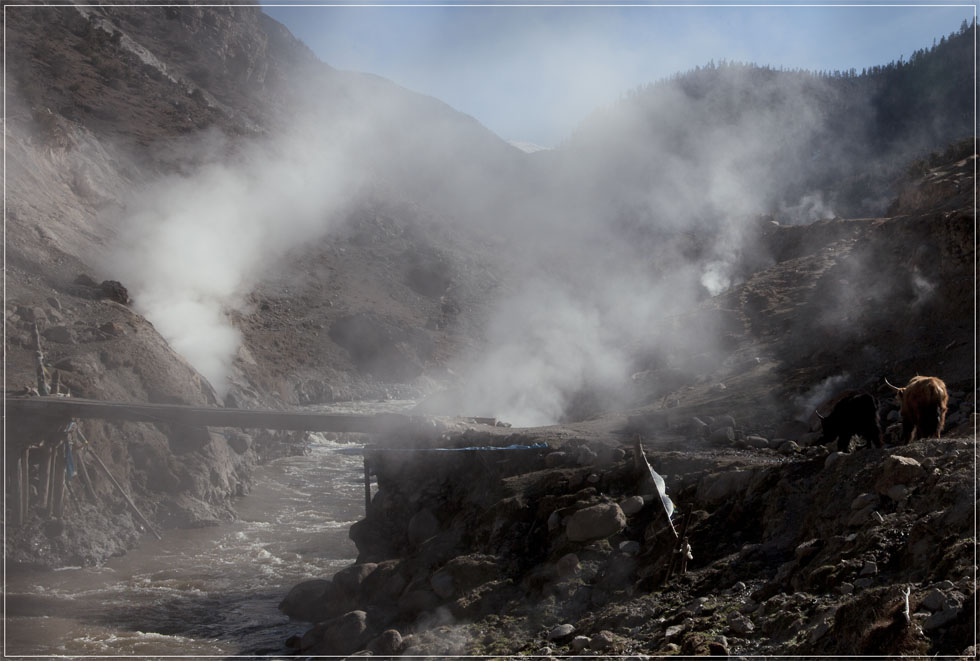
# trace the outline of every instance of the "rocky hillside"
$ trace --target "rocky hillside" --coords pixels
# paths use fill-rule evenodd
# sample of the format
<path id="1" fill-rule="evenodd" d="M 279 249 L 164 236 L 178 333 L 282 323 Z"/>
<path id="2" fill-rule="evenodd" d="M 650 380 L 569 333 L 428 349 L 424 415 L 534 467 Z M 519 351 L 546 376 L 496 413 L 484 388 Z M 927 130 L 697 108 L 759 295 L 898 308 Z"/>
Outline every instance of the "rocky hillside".
<path id="1" fill-rule="evenodd" d="M 643 659 L 653 655 L 960 655 L 971 658 L 976 605 L 973 526 L 975 445 L 970 438 L 917 441 L 907 446 L 839 453 L 817 446 L 774 450 L 711 446 L 695 435 L 674 435 L 683 444 L 664 444 L 662 433 L 648 441 L 646 452 L 679 509 L 673 525 L 687 536 L 692 558 L 667 570 L 676 544 L 659 501 L 635 466 L 636 451 L 619 448 L 615 437 L 596 441 L 581 436 L 562 442 L 543 433 L 495 437 L 498 445 L 550 442 L 550 449 L 373 454 L 379 485 L 367 517 L 350 530 L 361 554 L 357 563 L 331 577 L 298 584 L 280 605 L 289 616 L 317 623 L 303 635 L 285 642 L 300 653 L 348 655 L 363 650 L 382 655 L 628 655 Z M 459 446 L 494 443 L 486 433 L 472 432 L 453 439 Z"/>
<path id="2" fill-rule="evenodd" d="M 684 323 L 718 325 L 728 339 L 727 353 L 636 374 L 638 399 L 649 403 L 627 415 L 605 414 L 580 423 L 518 432 L 477 427 L 392 440 L 417 452 L 378 450 L 368 457 L 378 484 L 366 517 L 349 531 L 359 550 L 358 562 L 337 574 L 297 585 L 282 601 L 282 612 L 314 624 L 304 635 L 284 642 L 300 654 L 467 655 L 768 655 L 975 656 L 973 629 L 975 621 L 976 399 L 972 354 L 973 217 L 971 180 L 976 154 L 969 141 L 914 167 L 888 218 L 826 221 L 788 228 L 763 218 L 760 233 L 774 259 L 725 295 L 706 300 Z M 820 444 L 813 411 L 850 386 L 876 393 L 886 441 L 882 450 L 853 438 L 846 453 Z M 943 375 L 951 389 L 944 437 L 900 443 L 900 413 L 881 377 L 902 381 L 914 373 Z M 677 544 L 639 458 L 640 451 L 663 477 L 676 510 L 672 527 L 686 534 L 692 552 L 685 571 L 669 564 Z M 433 453 L 431 446 L 472 449 Z"/>
<path id="3" fill-rule="evenodd" d="M 839 386 L 877 386 L 879 375 L 900 381 L 919 371 L 939 374 L 971 402 L 972 189 L 968 186 L 974 145 L 918 165 L 885 217 L 788 225 L 801 214 L 779 206 L 765 166 L 776 161 L 757 120 L 734 124 L 686 144 L 622 124 L 556 152 L 525 154 L 446 105 L 373 76 L 333 70 L 256 7 L 187 7 L 8 7 L 6 289 L 4 354 L 9 392 L 35 386 L 34 328 L 41 334 L 46 369 L 72 395 L 106 400 L 279 407 L 364 398 L 425 396 L 430 412 L 501 415 L 531 401 L 538 417 L 606 426 L 608 410 L 631 409 L 633 428 L 647 434 L 688 424 L 692 416 L 732 414 L 755 436 L 792 440 L 805 433 L 807 415 Z M 142 425 L 84 424 L 90 444 L 157 527 L 207 525 L 232 515 L 232 499 L 247 491 L 253 464 L 302 442 L 300 437 Z M 74 502 L 71 520 L 53 524 L 37 511 L 8 537 L 8 559 L 49 565 L 97 562 L 136 543 L 139 527 L 109 483 Z M 801 99 L 794 96 L 772 120 L 808 145 L 815 126 L 792 124 Z M 636 164 L 630 155 L 661 150 L 663 160 Z M 651 181 L 669 184 L 671 196 L 651 195 Z M 38 488 L 42 453 L 35 453 L 31 481 Z M 808 203 L 806 217 L 826 207 Z"/>
<path id="4" fill-rule="evenodd" d="M 400 168 L 418 173 L 416 178 L 399 177 L 400 186 L 425 186 L 438 198 L 442 153 L 436 135 L 453 139 L 452 147 L 489 155 L 489 164 L 521 154 L 471 120 L 440 103 L 372 77 L 335 72 L 256 7 L 11 7 L 5 27 L 11 54 L 8 62 L 5 368 L 9 395 L 35 386 L 35 325 L 40 333 L 47 373 L 70 395 L 102 400 L 267 407 L 425 392 L 444 370 L 446 356 L 470 344 L 479 301 L 495 280 L 469 236 L 444 233 L 434 244 L 425 220 L 446 209 L 420 208 L 391 182 Z M 385 173 L 372 153 L 376 175 L 351 203 L 307 218 L 309 238 L 320 237 L 319 224 L 344 226 L 333 242 L 290 241 L 260 260 L 243 261 L 231 292 L 214 294 L 215 266 L 230 263 L 227 235 L 197 263 L 180 263 L 196 240 L 179 228 L 165 236 L 151 234 L 167 217 L 153 219 L 149 229 L 138 229 L 139 219 L 189 198 L 184 191 L 223 159 L 256 154 L 313 112 L 327 126 L 372 105 L 380 108 L 376 127 L 404 158 L 386 158 L 391 171 Z M 231 500 L 247 492 L 254 462 L 302 447 L 303 438 L 278 434 L 85 422 L 83 433 L 155 527 L 207 525 L 232 516 Z M 96 563 L 135 544 L 141 530 L 110 482 L 96 483 L 96 501 L 82 496 L 62 525 L 51 525 L 33 502 L 29 521 L 8 536 L 8 560 L 46 565 Z M 152 307 L 154 297 L 172 308 L 185 298 L 215 295 L 228 327 L 241 336 L 226 380 L 212 382 L 175 349 L 174 329 Z M 194 226 L 211 227 L 218 193 L 205 185 Z M 200 270 L 204 288 L 182 290 L 174 272 Z M 31 481 L 38 490 L 42 452 L 33 452 Z M 413 153 L 405 139 L 426 141 L 434 148 Z M 8 429 L 12 436 L 33 435 L 31 430 Z M 410 136 L 399 122 L 416 126 Z"/>

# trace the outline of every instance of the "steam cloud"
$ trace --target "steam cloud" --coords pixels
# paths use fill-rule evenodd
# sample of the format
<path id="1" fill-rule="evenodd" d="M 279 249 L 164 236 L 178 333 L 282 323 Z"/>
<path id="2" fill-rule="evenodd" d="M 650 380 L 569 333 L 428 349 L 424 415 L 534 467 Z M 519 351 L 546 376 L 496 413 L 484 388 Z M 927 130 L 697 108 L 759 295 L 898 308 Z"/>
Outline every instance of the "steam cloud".
<path id="1" fill-rule="evenodd" d="M 243 308 L 246 294 L 291 251 L 323 236 L 339 223 L 367 188 L 423 206 L 434 218 L 506 246 L 510 292 L 489 303 L 495 314 L 486 331 L 487 345 L 478 357 L 461 356 L 455 369 L 465 383 L 457 403 L 460 412 L 491 414 L 523 426 L 555 422 L 575 397 L 590 390 L 614 392 L 647 358 L 676 360 L 719 351 L 717 328 L 689 328 L 679 319 L 708 295 L 717 295 L 740 281 L 739 265 L 748 254 L 756 258 L 754 215 L 781 209 L 801 221 L 830 210 L 828 204 L 805 188 L 812 155 L 826 125 L 813 99 L 828 93 L 819 79 L 792 76 L 739 79 L 751 74 L 734 69 L 696 94 L 673 82 L 598 113 L 558 151 L 530 155 L 481 134 L 482 127 L 439 103 L 371 77 L 343 74 L 320 98 L 313 94 L 288 131 L 245 145 L 226 145 L 218 138 L 194 156 L 191 171 L 158 180 L 132 198 L 114 261 L 142 313 L 221 392 L 241 338 L 227 314 Z M 747 88 L 754 89 L 751 103 L 744 100 Z M 227 154 L 216 161 L 205 155 Z"/>
<path id="2" fill-rule="evenodd" d="M 235 153 L 214 133 L 199 142 L 198 153 L 230 154 L 220 162 L 199 162 L 190 172 L 160 178 L 135 194 L 126 206 L 133 211 L 126 217 L 111 261 L 131 289 L 137 309 L 155 324 L 161 334 L 222 394 L 227 388 L 227 375 L 242 337 L 230 321 L 229 312 L 243 309 L 245 297 L 260 279 L 292 249 L 329 231 L 360 186 L 360 174 L 345 163 L 343 146 L 328 136 L 288 135 L 279 140 L 252 143 Z"/>
<path id="3" fill-rule="evenodd" d="M 846 384 L 850 378 L 848 372 L 828 377 L 804 393 L 794 398 L 794 405 L 798 411 L 797 420 L 808 422 L 817 408 L 826 402 Z"/>

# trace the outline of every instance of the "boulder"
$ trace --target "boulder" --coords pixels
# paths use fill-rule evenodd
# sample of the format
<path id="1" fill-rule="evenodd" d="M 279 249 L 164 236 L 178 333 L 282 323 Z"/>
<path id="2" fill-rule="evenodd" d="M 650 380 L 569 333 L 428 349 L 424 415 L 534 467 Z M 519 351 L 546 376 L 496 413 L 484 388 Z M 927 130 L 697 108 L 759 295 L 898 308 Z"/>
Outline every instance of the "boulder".
<path id="1" fill-rule="evenodd" d="M 620 508 L 626 516 L 631 516 L 641 511 L 644 505 L 644 500 L 642 496 L 633 496 L 622 500 L 619 504 Z"/>
<path id="2" fill-rule="evenodd" d="M 901 484 L 897 484 L 888 489 L 887 494 L 888 498 L 896 502 L 900 502 L 908 496 L 911 490 L 905 485 Z"/>
<path id="3" fill-rule="evenodd" d="M 99 284 L 99 292 L 102 297 L 125 305 L 130 302 L 128 291 L 120 282 L 113 280 L 106 280 Z"/>
<path id="4" fill-rule="evenodd" d="M 364 611 L 356 610 L 318 624 L 304 634 L 301 640 L 301 649 L 305 654 L 322 655 L 348 655 L 362 648 L 365 642 L 365 635 L 367 631 L 367 615 Z"/>
<path id="5" fill-rule="evenodd" d="M 824 468 L 829 468 L 838 462 L 844 454 L 838 451 L 835 451 L 828 454 L 824 462 Z"/>
<path id="6" fill-rule="evenodd" d="M 596 451 L 599 464 L 603 466 L 607 466 L 615 464 L 621 461 L 625 458 L 625 451 L 621 448 L 605 445 L 600 445 Z"/>
<path id="7" fill-rule="evenodd" d="M 570 516 L 566 525 L 566 535 L 570 541 L 586 541 L 606 538 L 623 530 L 626 525 L 626 516 L 618 505 L 614 503 L 604 503 L 577 510 Z"/>
<path id="8" fill-rule="evenodd" d="M 800 452 L 800 446 L 795 441 L 789 440 L 782 444 L 779 448 L 779 452 L 785 455 L 794 454 Z"/>
<path id="9" fill-rule="evenodd" d="M 726 446 L 734 442 L 735 436 L 735 431 L 734 427 L 728 426 L 714 428 L 709 435 L 709 440 L 712 444 Z"/>
<path id="10" fill-rule="evenodd" d="M 228 445 L 229 445 L 236 454 L 244 454 L 252 445 L 253 440 L 250 435 L 238 431 L 230 430 L 224 436 Z"/>
<path id="11" fill-rule="evenodd" d="M 727 623 L 733 632 L 740 636 L 745 636 L 751 634 L 755 628 L 752 622 L 745 616 L 735 611 L 733 611 L 728 614 Z"/>
<path id="12" fill-rule="evenodd" d="M 296 584 L 279 604 L 279 610 L 290 618 L 312 622 L 320 620 L 325 611 L 324 603 L 328 596 L 332 585 L 330 580 L 322 579 L 313 579 Z"/>
<path id="13" fill-rule="evenodd" d="M 575 633 L 575 627 L 570 624 L 562 624 L 554 627 L 548 634 L 548 640 L 558 642 L 563 642 L 572 639 Z"/>
<path id="14" fill-rule="evenodd" d="M 497 558 L 491 555 L 471 554 L 472 555 L 458 556 L 448 561 L 440 571 L 448 574 L 451 578 L 456 591 L 460 593 L 464 593 L 498 578 L 500 574 Z"/>
<path id="15" fill-rule="evenodd" d="M 564 465 L 569 462 L 569 457 L 567 453 L 560 451 L 556 451 L 550 453 L 545 456 L 544 461 L 546 468 L 555 468 Z"/>
<path id="16" fill-rule="evenodd" d="M 364 579 L 374 571 L 379 566 L 375 563 L 362 563 L 352 565 L 344 568 L 336 573 L 333 578 L 333 582 L 340 592 L 346 595 L 353 596 L 359 593 Z"/>
<path id="17" fill-rule="evenodd" d="M 597 453 L 587 446 L 581 446 L 576 456 L 576 463 L 581 466 L 589 466 L 597 463 L 598 457 Z"/>
<path id="18" fill-rule="evenodd" d="M 932 612 L 943 610 L 947 603 L 947 597 L 940 589 L 933 589 L 924 597 L 921 603 L 927 609 Z"/>
<path id="19" fill-rule="evenodd" d="M 951 607 L 935 612 L 922 622 L 922 630 L 929 631 L 939 629 L 948 625 L 959 616 L 962 610 L 960 607 Z"/>
<path id="20" fill-rule="evenodd" d="M 620 543 L 618 548 L 620 552 L 630 556 L 640 555 L 639 554 L 642 550 L 639 542 L 632 540 L 627 540 Z"/>
<path id="21" fill-rule="evenodd" d="M 754 435 L 750 435 L 745 437 L 745 443 L 751 447 L 759 449 L 769 448 L 770 446 L 769 442 L 766 438 L 759 436 Z"/>
<path id="22" fill-rule="evenodd" d="M 893 455 L 886 458 L 882 465 L 881 473 L 875 483 L 875 492 L 886 496 L 891 488 L 897 485 L 913 485 L 925 478 L 925 470 L 919 462 L 915 459 L 898 455 Z"/>
<path id="23" fill-rule="evenodd" d="M 709 503 L 716 503 L 726 500 L 747 487 L 753 475 L 753 470 L 734 470 L 718 473 L 709 474 L 702 479 L 698 487 L 696 496 L 697 500 Z"/>
<path id="24" fill-rule="evenodd" d="M 556 565 L 559 576 L 566 577 L 573 575 L 579 567 L 580 561 L 577 555 L 573 553 L 568 553 L 563 556 L 557 561 Z"/>
<path id="25" fill-rule="evenodd" d="M 364 576 L 360 586 L 360 595 L 369 603 L 391 603 L 399 596 L 408 583 L 401 572 L 401 564 L 399 560 L 387 560 L 377 563 L 375 570 Z"/>
<path id="26" fill-rule="evenodd" d="M 366 649 L 375 656 L 390 656 L 397 655 L 401 650 L 403 643 L 403 638 L 398 630 L 393 629 L 389 629 L 384 631 L 370 642 Z"/>
<path id="27" fill-rule="evenodd" d="M 591 638 L 591 643 L 590 647 L 595 650 L 600 652 L 612 650 L 615 645 L 615 637 L 613 633 L 607 630 L 603 630 Z"/>
<path id="28" fill-rule="evenodd" d="M 862 567 L 859 574 L 861 576 L 872 576 L 878 574 L 878 567 L 876 562 L 872 561 L 866 561 Z"/>
<path id="29" fill-rule="evenodd" d="M 858 496 L 851 502 L 850 507 L 851 510 L 860 510 L 872 505 L 876 505 L 878 502 L 878 495 L 867 493 L 863 493 Z"/>

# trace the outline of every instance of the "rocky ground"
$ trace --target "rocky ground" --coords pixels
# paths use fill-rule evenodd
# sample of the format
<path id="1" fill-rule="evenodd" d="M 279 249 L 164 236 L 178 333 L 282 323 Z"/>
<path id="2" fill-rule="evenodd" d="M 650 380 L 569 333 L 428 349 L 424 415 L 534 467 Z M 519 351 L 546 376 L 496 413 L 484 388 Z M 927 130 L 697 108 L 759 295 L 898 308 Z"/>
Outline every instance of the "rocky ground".
<path id="1" fill-rule="evenodd" d="M 711 432 L 732 422 L 720 416 L 704 432 L 676 430 L 643 439 L 645 456 L 665 480 L 676 509 L 674 528 L 687 531 L 693 557 L 684 571 L 665 576 L 676 543 L 665 522 L 660 501 L 637 465 L 627 426 L 619 434 L 566 428 L 539 432 L 471 431 L 442 437 L 440 444 L 461 447 L 546 443 L 547 447 L 521 450 L 405 453 L 380 450 L 372 459 L 378 485 L 367 517 L 350 530 L 360 552 L 357 563 L 331 578 L 296 585 L 280 606 L 288 615 L 316 623 L 304 636 L 286 642 L 300 654 L 453 655 L 759 655 L 972 655 L 975 614 L 975 444 L 970 436 L 924 440 L 874 450 L 854 445 L 847 454 L 807 444 L 815 435 L 786 440 L 771 449 L 752 436 L 730 444 Z M 908 590 L 909 621 L 903 617 Z"/>
<path id="2" fill-rule="evenodd" d="M 473 447 L 547 444 L 526 450 L 407 454 L 380 449 L 372 462 L 378 486 L 367 517 L 350 530 L 359 551 L 358 563 L 334 576 L 297 585 L 283 601 L 282 611 L 315 626 L 286 644 L 299 654 L 452 655 L 769 655 L 974 656 L 976 609 L 976 396 L 969 315 L 973 279 L 972 212 L 966 187 L 974 157 L 953 150 L 909 182 L 891 218 L 822 221 L 806 227 L 768 226 L 763 234 L 776 259 L 722 296 L 708 300 L 687 322 L 720 324 L 731 341 L 727 357 L 700 356 L 701 372 L 666 365 L 634 376 L 637 400 L 647 404 L 624 414 L 591 415 L 581 422 L 529 431 L 494 427 L 451 428 L 440 438 L 388 439 L 396 445 Z M 886 445 L 878 450 L 855 438 L 846 453 L 820 444 L 814 412 L 845 387 L 862 387 L 877 396 Z M 900 414 L 882 377 L 899 382 L 915 373 L 944 375 L 951 391 L 944 437 L 900 444 Z M 666 526 L 655 492 L 636 467 L 636 438 L 677 506 L 673 528 L 685 526 L 693 555 L 685 571 L 664 579 L 677 542 Z M 838 293 L 850 277 L 868 282 L 865 305 L 843 306 Z M 935 298 L 916 288 L 916 275 L 943 288 Z"/>

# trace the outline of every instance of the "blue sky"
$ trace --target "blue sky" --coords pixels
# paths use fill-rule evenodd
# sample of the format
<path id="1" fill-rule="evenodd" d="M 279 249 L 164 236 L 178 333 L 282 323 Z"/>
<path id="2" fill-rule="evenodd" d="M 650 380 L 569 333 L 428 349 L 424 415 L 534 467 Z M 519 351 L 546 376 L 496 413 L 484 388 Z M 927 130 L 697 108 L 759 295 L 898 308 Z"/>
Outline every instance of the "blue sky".
<path id="1" fill-rule="evenodd" d="M 932 47 L 933 40 L 957 30 L 964 19 L 972 20 L 977 5 L 966 3 L 931 3 L 860 6 L 852 2 L 815 6 L 797 4 L 741 6 L 719 3 L 709 6 L 668 6 L 663 2 L 629 6 L 574 6 L 551 3 L 546 6 L 500 6 L 446 5 L 378 6 L 365 2 L 339 7 L 337 3 L 302 6 L 268 3 L 264 10 L 304 42 L 326 63 L 336 68 L 376 73 L 412 90 L 432 95 L 477 119 L 501 137 L 555 147 L 595 108 L 614 102 L 627 90 L 715 60 L 732 60 L 811 70 L 858 69 L 907 57 L 916 49 Z"/>

